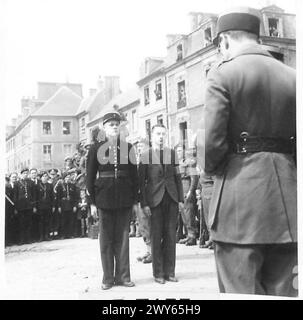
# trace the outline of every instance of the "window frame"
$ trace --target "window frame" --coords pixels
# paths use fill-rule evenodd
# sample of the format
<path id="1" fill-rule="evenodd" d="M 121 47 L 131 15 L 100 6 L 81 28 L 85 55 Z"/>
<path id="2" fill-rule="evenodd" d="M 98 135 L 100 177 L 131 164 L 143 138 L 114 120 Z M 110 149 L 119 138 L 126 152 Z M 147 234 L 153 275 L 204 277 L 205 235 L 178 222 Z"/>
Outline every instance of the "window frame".
<path id="1" fill-rule="evenodd" d="M 150 94 L 149 85 L 146 85 L 146 87 L 145 85 L 143 89 L 144 93 L 144 105 L 146 106 L 150 104 Z M 146 94 L 146 90 L 148 93 L 148 100 L 147 102 Z"/>
<path id="2" fill-rule="evenodd" d="M 162 79 L 160 79 L 156 81 L 155 84 L 155 91 L 154 91 L 155 93 L 156 101 L 162 100 L 163 96 L 162 83 Z M 161 95 L 159 98 L 157 94 L 158 92 L 157 88 L 160 84 L 160 91 Z"/>
<path id="3" fill-rule="evenodd" d="M 43 143 L 42 146 L 42 162 L 45 163 L 50 163 L 52 162 L 52 158 L 53 144 L 49 143 Z M 44 146 L 50 146 L 50 153 L 44 153 Z M 45 156 L 46 154 L 50 154 L 50 160 L 45 160 Z"/>
<path id="4" fill-rule="evenodd" d="M 53 125 L 53 121 L 51 120 L 43 120 L 41 121 L 42 127 L 41 125 L 42 135 L 45 136 L 52 136 L 53 134 L 53 129 L 52 131 Z M 45 122 L 49 122 L 50 124 L 50 134 L 45 134 L 44 132 L 43 125 Z"/>
<path id="5" fill-rule="evenodd" d="M 68 120 L 62 120 L 62 127 L 61 125 L 62 131 L 62 135 L 65 136 L 70 136 L 72 133 L 72 121 Z M 63 128 L 64 130 L 64 122 L 69 122 L 70 124 L 69 133 L 67 134 L 65 134 Z"/>

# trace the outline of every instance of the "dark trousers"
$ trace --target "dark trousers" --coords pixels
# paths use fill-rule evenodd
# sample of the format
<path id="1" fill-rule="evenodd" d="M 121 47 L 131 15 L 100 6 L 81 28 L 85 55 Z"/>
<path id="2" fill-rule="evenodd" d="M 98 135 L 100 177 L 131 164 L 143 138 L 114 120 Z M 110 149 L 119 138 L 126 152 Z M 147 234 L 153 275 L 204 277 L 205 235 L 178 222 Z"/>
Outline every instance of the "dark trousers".
<path id="1" fill-rule="evenodd" d="M 20 244 L 29 243 L 31 242 L 32 220 L 33 213 L 32 209 L 25 209 L 27 210 L 22 210 L 18 211 L 19 228 L 19 232 L 20 236 L 19 241 Z"/>
<path id="2" fill-rule="evenodd" d="M 72 210 L 68 210 L 66 211 L 62 211 L 62 236 L 65 238 L 70 238 L 74 236 L 75 226 L 75 217 L 76 213 L 72 213 L 74 212 Z"/>
<path id="3" fill-rule="evenodd" d="M 285 296 L 294 297 L 298 295 L 296 278 L 298 270 L 297 251 L 297 243 L 262 245 L 246 245 L 230 244 L 219 242 L 215 242 L 215 255 L 220 292 L 225 293 L 254 294 L 264 295 Z"/>
<path id="4" fill-rule="evenodd" d="M 197 227 L 195 219 L 195 214 L 196 206 L 194 202 L 195 200 L 192 196 L 192 199 L 185 199 L 184 206 L 183 210 L 181 210 L 181 215 L 184 226 L 185 225 L 187 232 L 187 237 L 191 239 L 196 239 L 197 235 Z"/>
<path id="5" fill-rule="evenodd" d="M 158 206 L 151 209 L 152 216 L 151 217 L 151 248 L 153 260 L 152 259 L 153 275 L 154 277 L 161 278 L 171 276 L 175 276 L 176 245 L 176 231 L 178 211 L 178 203 L 173 201 L 166 191 L 162 200 Z"/>
<path id="6" fill-rule="evenodd" d="M 54 232 L 57 232 L 58 236 L 59 235 L 61 227 L 61 222 L 60 220 L 61 216 L 58 211 L 58 207 L 57 209 L 56 207 L 55 212 L 52 212 L 50 218 L 50 232 L 52 232 L 54 236 Z"/>
<path id="7" fill-rule="evenodd" d="M 126 282 L 130 281 L 129 247 L 129 226 L 131 214 L 131 208 L 120 208 L 122 209 L 112 210 L 99 209 L 99 225 L 100 229 L 99 238 L 101 258 L 103 273 L 103 284 L 110 284 Z"/>
<path id="8" fill-rule="evenodd" d="M 208 220 L 209 214 L 209 208 L 213 190 L 213 184 L 209 183 L 207 184 L 202 184 L 201 197 L 200 221 L 200 244 L 204 245 L 205 241 L 209 240 L 209 235 L 210 233 Z"/>
<path id="9" fill-rule="evenodd" d="M 46 209 L 40 209 L 39 214 L 40 212 L 39 229 L 39 239 L 42 240 L 42 239 L 44 240 L 49 238 L 50 230 L 50 226 L 51 210 L 53 209 L 49 208 L 44 208 Z"/>

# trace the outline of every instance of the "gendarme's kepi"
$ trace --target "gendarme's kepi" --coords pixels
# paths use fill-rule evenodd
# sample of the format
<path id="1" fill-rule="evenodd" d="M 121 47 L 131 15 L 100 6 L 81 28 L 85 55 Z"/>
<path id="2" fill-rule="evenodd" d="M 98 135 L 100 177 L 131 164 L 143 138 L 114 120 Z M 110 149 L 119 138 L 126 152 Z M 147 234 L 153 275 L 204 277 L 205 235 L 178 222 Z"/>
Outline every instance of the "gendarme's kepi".
<path id="1" fill-rule="evenodd" d="M 259 36 L 260 30 L 260 14 L 258 10 L 253 8 L 247 7 L 237 7 L 223 12 L 219 15 L 217 23 L 217 33 L 215 39 L 214 37 L 213 42 L 217 47 L 220 33 L 233 30 L 240 30 L 250 32 L 255 34 Z"/>
<path id="2" fill-rule="evenodd" d="M 103 118 L 103 125 L 110 120 L 115 120 L 119 122 L 120 124 L 121 120 L 121 117 L 119 113 L 115 112 L 109 112 L 105 114 Z"/>

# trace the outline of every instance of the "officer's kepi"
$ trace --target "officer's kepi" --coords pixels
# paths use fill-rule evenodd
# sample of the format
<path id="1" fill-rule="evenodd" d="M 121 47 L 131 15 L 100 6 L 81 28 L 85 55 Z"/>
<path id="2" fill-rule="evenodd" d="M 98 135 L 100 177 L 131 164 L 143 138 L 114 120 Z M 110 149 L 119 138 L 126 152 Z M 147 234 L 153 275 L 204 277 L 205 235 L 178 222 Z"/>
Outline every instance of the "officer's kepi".
<path id="1" fill-rule="evenodd" d="M 107 122 L 111 120 L 114 120 L 119 122 L 120 124 L 121 120 L 121 116 L 116 112 L 108 112 L 110 113 L 106 113 L 103 118 L 103 125 Z"/>
<path id="2" fill-rule="evenodd" d="M 217 23 L 217 32 L 216 36 L 213 40 L 214 45 L 218 46 L 218 41 L 220 33 L 235 30 L 244 31 L 256 34 L 258 37 L 260 30 L 260 20 L 259 13 L 256 9 L 245 7 L 233 9 L 232 10 L 226 11 L 219 16 Z"/>

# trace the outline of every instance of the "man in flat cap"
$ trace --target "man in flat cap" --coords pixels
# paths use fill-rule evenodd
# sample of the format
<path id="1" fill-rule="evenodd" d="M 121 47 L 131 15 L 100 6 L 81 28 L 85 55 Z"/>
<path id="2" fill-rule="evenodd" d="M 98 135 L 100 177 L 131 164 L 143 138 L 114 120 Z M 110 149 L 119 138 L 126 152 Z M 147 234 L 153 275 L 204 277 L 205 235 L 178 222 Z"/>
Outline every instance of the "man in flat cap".
<path id="1" fill-rule="evenodd" d="M 260 20 L 254 10 L 242 8 L 238 11 L 231 11 L 220 16 L 218 20 L 218 33 L 215 40 L 223 57 L 223 61 L 210 70 L 207 78 L 205 104 L 205 174 L 215 175 L 214 189 L 210 207 L 209 223 L 211 230 L 211 236 L 215 243 L 215 255 L 220 291 L 227 293 L 262 294 L 284 296 L 296 296 L 297 292 L 294 280 L 297 263 L 297 232 L 295 147 L 296 125 L 296 72 L 273 57 L 258 44 Z"/>
<path id="2" fill-rule="evenodd" d="M 111 112 L 104 115 L 103 121 L 103 125 L 106 138 L 102 141 L 94 143 L 90 148 L 87 161 L 87 189 L 91 204 L 91 214 L 96 216 L 97 210 L 99 214 L 100 232 L 99 238 L 100 244 L 101 259 L 103 272 L 102 290 L 110 289 L 114 285 L 120 285 L 130 287 L 135 286 L 130 277 L 129 252 L 129 228 L 131 213 L 137 210 L 138 198 L 138 177 L 136 161 L 136 156 L 131 144 L 120 138 L 119 134 L 120 116 L 117 112 Z"/>

